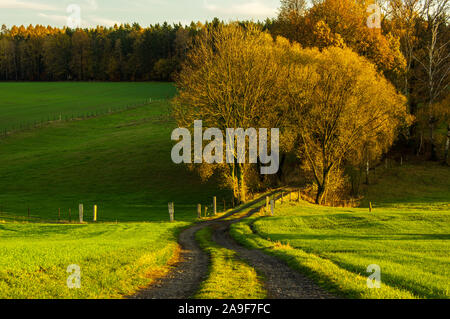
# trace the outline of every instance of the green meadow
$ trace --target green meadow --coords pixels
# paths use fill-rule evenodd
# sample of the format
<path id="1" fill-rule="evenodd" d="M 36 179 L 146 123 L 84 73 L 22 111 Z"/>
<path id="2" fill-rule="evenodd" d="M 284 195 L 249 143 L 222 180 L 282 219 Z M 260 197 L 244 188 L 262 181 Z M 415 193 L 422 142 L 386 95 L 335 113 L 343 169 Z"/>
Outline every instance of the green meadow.
<path id="1" fill-rule="evenodd" d="M 188 223 L 179 222 L 173 223 L 128 223 L 88 225 L 28 224 L 18 223 L 8 223 L 0 224 L 0 298 L 40 299 L 45 298 L 71 299 L 76 298 L 121 298 L 132 294 L 140 287 L 144 287 L 151 283 L 156 275 L 164 275 L 168 270 L 166 265 L 172 258 L 176 258 L 176 235 L 179 228 L 184 226 Z M 67 273 L 67 268 L 74 264 L 80 267 L 80 289 L 68 289 L 67 280 L 72 273 Z"/>
<path id="2" fill-rule="evenodd" d="M 68 121 L 56 121 L 37 128 L 21 131 L 0 139 L 0 298 L 121 298 L 150 283 L 155 276 L 164 274 L 168 260 L 176 257 L 176 232 L 197 219 L 196 204 L 211 205 L 213 196 L 231 201 L 230 193 L 217 188 L 215 181 L 202 182 L 197 174 L 180 165 L 173 164 L 170 155 L 172 144 L 170 137 L 175 124 L 169 113 L 169 101 L 164 97 L 175 92 L 172 84 L 158 83 L 0 83 L 1 95 L 8 91 L 9 97 L 0 101 L 0 118 L 5 124 L 4 115 L 14 113 L 17 120 L 32 119 L 34 112 L 44 115 L 63 109 L 80 113 L 87 107 L 116 106 L 120 111 L 91 118 Z M 67 289 L 67 267 L 72 264 L 80 265 L 82 274 L 82 289 Z M 76 225 L 79 203 L 84 203 L 84 218 L 88 225 Z M 169 223 L 168 202 L 175 202 L 175 223 Z M 133 109 L 126 109 L 126 104 L 151 99 L 153 101 Z M 98 224 L 92 224 L 93 205 L 98 205 Z M 80 98 L 87 103 L 74 102 L 74 98 Z M 13 98 L 17 98 L 15 107 L 10 106 Z"/>
<path id="3" fill-rule="evenodd" d="M 77 118 L 123 109 L 129 106 L 140 105 L 151 99 L 168 99 L 175 93 L 175 86 L 165 83 L 86 82 L 5 82 L 0 84 L 0 132 L 7 130 L 15 130 L 32 126 L 37 123 L 52 121 L 56 119 Z"/>
<path id="4" fill-rule="evenodd" d="M 84 203 L 86 220 L 91 219 L 94 204 L 98 205 L 100 221 L 163 221 L 168 219 L 167 202 L 175 202 L 176 220 L 192 221 L 196 216 L 196 204 L 211 204 L 213 196 L 217 196 L 220 203 L 225 199 L 231 202 L 231 194 L 219 189 L 213 180 L 203 183 L 195 172 L 191 172 L 181 165 L 174 165 L 171 159 L 171 133 L 175 125 L 169 114 L 169 100 L 153 102 L 135 109 L 131 109 L 84 120 L 52 123 L 44 127 L 16 133 L 0 140 L 0 209 L 3 214 L 3 219 L 28 215 L 29 207 L 31 219 L 56 220 L 61 209 L 61 219 L 68 220 L 70 208 L 73 221 L 78 211 L 78 203 Z M 158 96 L 156 88 L 163 86 L 163 92 L 171 91 L 173 85 L 147 83 L 148 90 L 147 97 Z M 91 83 L 94 87 L 98 85 L 102 88 L 103 84 Z M 53 102 L 53 96 L 49 95 L 47 99 Z M 143 83 L 137 83 L 138 87 L 142 87 Z M 0 103 L 0 112 L 4 108 Z M 62 83 L 62 90 L 67 86 Z M 125 88 L 131 84 L 124 83 Z M 135 90 L 129 92 L 132 96 Z"/>
<path id="5" fill-rule="evenodd" d="M 342 208 L 320 207 L 304 202 L 278 204 L 274 218 L 259 216 L 233 226 L 232 233 L 242 243 L 253 248 L 259 248 L 284 260 L 291 266 L 308 274 L 326 288 L 341 296 L 353 298 L 450 298 L 450 211 L 450 169 L 439 165 L 427 163 L 427 166 L 417 165 L 408 165 L 380 171 L 376 184 L 366 188 L 366 197 L 374 202 L 374 210 L 370 214 L 368 208 Z M 367 289 L 368 266 L 373 264 L 381 266 L 381 289 Z"/>

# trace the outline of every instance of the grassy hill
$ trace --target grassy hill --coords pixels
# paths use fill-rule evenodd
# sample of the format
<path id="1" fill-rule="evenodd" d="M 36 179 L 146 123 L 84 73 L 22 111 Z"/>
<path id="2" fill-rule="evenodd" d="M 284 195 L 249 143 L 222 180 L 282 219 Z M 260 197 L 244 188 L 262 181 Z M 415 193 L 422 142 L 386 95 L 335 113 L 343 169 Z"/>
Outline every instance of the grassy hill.
<path id="1" fill-rule="evenodd" d="M 343 296 L 357 298 L 450 298 L 449 270 L 450 258 L 450 169 L 434 164 L 428 163 L 424 165 L 409 165 L 384 170 L 379 173 L 377 184 L 369 186 L 366 190 L 366 198 L 374 203 L 374 211 L 370 214 L 367 208 L 342 208 L 322 207 L 303 202 L 299 203 L 285 203 L 277 207 L 275 217 L 257 217 L 234 226 L 232 231 L 235 237 L 243 243 L 254 248 L 260 248 L 285 260 L 293 267 L 307 273 L 327 288 Z M 368 265 L 377 264 L 381 267 L 381 289 L 367 289 Z"/>
<path id="2" fill-rule="evenodd" d="M 36 123 L 52 121 L 61 117 L 62 119 L 79 117 L 122 109 L 132 105 L 141 104 L 150 99 L 166 99 L 175 93 L 175 86 L 165 83 L 127 83 L 101 82 L 97 83 L 87 82 L 9 82 L 0 84 L 0 94 L 2 98 L 0 102 L 0 130 L 1 134 L 6 130 L 15 130 L 32 126 Z"/>
<path id="3" fill-rule="evenodd" d="M 176 216 L 177 220 L 193 220 L 196 216 L 196 204 L 211 204 L 213 196 L 217 196 L 220 204 L 225 199 L 230 203 L 231 195 L 216 187 L 214 181 L 203 184 L 195 172 L 188 171 L 185 166 L 173 164 L 170 155 L 172 144 L 170 137 L 175 124 L 168 114 L 168 101 L 150 103 L 138 108 L 101 116 L 85 120 L 65 122 L 54 122 L 42 128 L 21 132 L 0 140 L 0 204 L 2 213 L 13 216 L 27 216 L 29 206 L 31 217 L 53 220 L 58 220 L 58 209 L 61 209 L 63 219 L 67 220 L 70 208 L 73 216 L 78 210 L 78 204 L 83 202 L 87 215 L 91 218 L 93 204 L 98 204 L 100 221 L 153 221 L 168 220 L 167 205 L 169 201 L 175 203 Z M 166 84 L 165 90 L 169 92 L 171 85 Z"/>

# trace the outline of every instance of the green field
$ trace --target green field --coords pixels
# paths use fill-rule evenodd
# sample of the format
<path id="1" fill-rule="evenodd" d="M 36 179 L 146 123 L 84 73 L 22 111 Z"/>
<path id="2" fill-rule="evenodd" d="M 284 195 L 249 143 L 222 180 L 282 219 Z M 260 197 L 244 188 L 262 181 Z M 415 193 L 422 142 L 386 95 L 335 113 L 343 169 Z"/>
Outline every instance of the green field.
<path id="1" fill-rule="evenodd" d="M 169 100 L 164 100 L 131 109 L 82 120 L 54 122 L 39 128 L 21 131 L 0 139 L 0 298 L 117 298 L 130 293 L 150 282 L 153 277 L 165 269 L 160 269 L 174 253 L 177 246 L 175 232 L 195 220 L 197 203 L 211 205 L 213 195 L 231 200 L 230 194 L 217 188 L 214 180 L 204 184 L 195 173 L 182 166 L 173 164 L 170 157 L 172 143 L 170 136 L 175 124 L 169 115 Z M 78 94 L 93 107 L 100 105 L 114 105 L 121 109 L 130 101 L 137 101 L 147 98 L 159 99 L 175 92 L 171 84 L 151 83 L 13 83 L 0 83 L 0 92 L 8 91 L 10 97 L 16 97 L 17 121 L 28 117 L 27 109 L 36 111 L 31 92 L 46 92 L 39 95 L 39 103 L 50 106 L 56 110 L 60 106 L 68 110 L 82 111 L 84 105 L 71 102 Z M 82 290 L 70 290 L 66 288 L 67 268 L 71 263 L 80 265 L 82 272 Z M 84 203 L 86 221 L 92 221 L 92 205 L 97 204 L 99 208 L 99 223 L 86 225 L 67 224 L 71 209 L 71 221 L 78 220 L 78 203 Z M 0 100 L 0 119 L 10 111 L 11 98 Z M 178 222 L 170 225 L 167 205 L 169 201 L 175 203 L 175 218 Z M 116 90 L 121 99 L 103 97 Z M 57 224 L 59 208 L 63 224 Z M 46 114 L 51 111 L 42 106 L 41 113 Z M 63 93 L 67 87 L 73 88 L 70 94 Z"/>
<path id="2" fill-rule="evenodd" d="M 151 99 L 167 99 L 175 93 L 174 85 L 163 83 L 125 83 L 103 82 L 99 83 L 81 82 L 47 82 L 27 83 L 7 82 L 0 84 L 0 132 L 7 130 L 15 130 L 28 127 L 37 123 L 52 121 L 58 119 L 74 118 L 123 109 L 128 106 L 139 105 Z"/>
<path id="3" fill-rule="evenodd" d="M 83 202 L 88 218 L 92 218 L 92 205 L 99 205 L 99 221 L 159 221 L 168 219 L 167 202 L 174 202 L 177 220 L 193 220 L 196 216 L 196 204 L 211 204 L 214 194 L 221 203 L 223 198 L 231 202 L 231 195 L 216 187 L 213 180 L 203 184 L 195 172 L 190 172 L 184 166 L 173 164 L 170 155 L 172 144 L 170 137 L 175 124 L 170 117 L 168 101 L 153 102 L 138 108 L 80 121 L 56 122 L 43 128 L 20 132 L 0 140 L 0 208 L 4 218 L 16 216 L 27 216 L 29 206 L 31 217 L 52 220 L 58 220 L 58 210 L 61 209 L 62 219 L 67 220 L 70 208 L 73 216 L 78 210 L 78 204 Z M 148 84 L 150 97 L 154 91 L 153 83 Z M 164 83 L 165 91 L 169 91 L 172 86 Z M 46 98 L 50 101 L 54 98 L 50 95 Z M 93 83 L 89 85 L 96 86 L 100 84 Z"/>
<path id="4" fill-rule="evenodd" d="M 167 270 L 165 266 L 174 255 L 176 247 L 176 231 L 187 223 L 178 222 L 173 224 L 167 223 L 130 223 L 87 225 L 64 225 L 8 223 L 0 225 L 0 298 L 119 298 L 134 293 L 138 287 L 144 287 L 150 284 L 155 275 L 163 275 Z M 68 276 L 67 267 L 73 264 L 79 265 L 81 272 L 81 289 L 69 289 L 66 284 Z"/>
<path id="5" fill-rule="evenodd" d="M 304 202 L 300 204 L 288 203 L 278 206 L 275 217 L 266 218 L 256 217 L 248 221 L 233 226 L 233 235 L 244 244 L 254 248 L 260 248 L 285 260 L 293 267 L 309 274 L 325 287 L 342 296 L 357 298 L 450 298 L 450 184 L 450 172 L 449 168 L 427 163 L 427 167 L 419 165 L 410 165 L 383 171 L 378 184 L 369 187 L 370 195 L 366 196 L 374 201 L 376 206 L 372 214 L 365 208 L 342 208 L 320 207 Z M 366 283 L 368 275 L 367 267 L 375 263 L 381 267 L 381 289 L 368 289 Z M 398 203 L 392 198 L 399 198 Z"/>

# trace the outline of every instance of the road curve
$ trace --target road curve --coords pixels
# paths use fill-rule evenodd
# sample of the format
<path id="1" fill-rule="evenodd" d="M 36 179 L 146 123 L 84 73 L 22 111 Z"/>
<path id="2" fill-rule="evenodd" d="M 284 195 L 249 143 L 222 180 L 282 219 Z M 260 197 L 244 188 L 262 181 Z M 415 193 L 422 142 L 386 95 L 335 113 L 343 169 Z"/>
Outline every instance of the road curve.
<path id="1" fill-rule="evenodd" d="M 218 244 L 237 253 L 239 257 L 245 261 L 263 275 L 265 280 L 265 288 L 270 299 L 327 299 L 335 297 L 315 284 L 312 280 L 287 266 L 284 262 L 259 250 L 248 249 L 238 244 L 229 234 L 230 225 L 249 217 L 259 211 L 264 202 L 262 200 L 260 206 L 249 211 L 249 213 L 238 219 L 224 220 L 228 217 L 242 211 L 261 200 L 258 199 L 217 219 L 198 223 L 182 231 L 179 237 L 179 243 L 182 249 L 180 261 L 175 265 L 173 270 L 165 277 L 158 279 L 147 288 L 141 290 L 136 294 L 128 298 L 137 299 L 189 299 L 197 292 L 202 282 L 207 279 L 210 261 L 207 253 L 202 250 L 195 239 L 195 235 L 199 230 L 210 226 L 213 230 L 213 240 Z"/>

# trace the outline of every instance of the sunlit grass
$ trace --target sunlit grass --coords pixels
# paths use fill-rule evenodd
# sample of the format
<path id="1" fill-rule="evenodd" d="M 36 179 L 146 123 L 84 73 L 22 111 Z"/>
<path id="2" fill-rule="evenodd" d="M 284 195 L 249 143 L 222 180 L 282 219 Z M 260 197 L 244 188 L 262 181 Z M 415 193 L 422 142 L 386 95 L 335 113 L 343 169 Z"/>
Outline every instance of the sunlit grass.
<path id="1" fill-rule="evenodd" d="M 195 297 L 199 299 L 262 299 L 266 297 L 266 291 L 265 291 L 260 277 L 253 268 L 238 258 L 235 252 L 219 246 L 211 241 L 211 229 L 207 227 L 196 233 L 196 238 L 202 247 L 210 254 L 211 258 L 210 272 L 207 280 L 203 282 L 200 289 L 197 293 Z"/>
<path id="2" fill-rule="evenodd" d="M 149 285 L 156 275 L 164 275 L 168 270 L 166 266 L 170 259 L 176 257 L 176 232 L 187 223 L 139 223 L 84 225 L 63 225 L 7 223 L 0 225 L 0 298 L 121 298 L 134 292 L 139 288 Z M 79 265 L 81 269 L 81 289 L 71 289 L 67 288 L 67 267 L 73 264 Z"/>
<path id="3" fill-rule="evenodd" d="M 368 208 L 340 208 L 322 207 L 303 202 L 298 205 L 290 203 L 278 207 L 275 217 L 265 218 L 258 218 L 233 226 L 233 235 L 246 245 L 261 248 L 287 261 L 291 266 L 309 274 L 330 290 L 345 296 L 359 298 L 450 298 L 450 229 L 449 190 L 450 172 L 433 166 L 426 168 L 418 166 L 416 173 L 405 177 L 422 195 L 414 198 L 415 191 L 405 192 L 400 181 L 400 188 L 392 188 L 389 192 L 382 184 L 391 185 L 393 179 L 402 174 L 402 168 L 397 168 L 396 173 L 386 177 L 373 187 L 369 188 L 376 205 L 373 213 L 369 213 Z M 378 264 L 381 268 L 382 289 L 368 289 L 366 283 L 368 275 L 367 267 L 372 264 Z M 426 189 L 423 184 L 430 179 L 434 180 L 438 187 Z M 279 247 L 276 242 L 288 244 L 293 248 Z M 399 203 L 392 203 L 396 195 L 399 199 Z M 383 202 L 384 195 L 388 198 L 387 202 Z M 407 192 L 408 196 L 400 197 Z M 435 198 L 435 203 L 429 199 Z M 413 170 L 413 166 L 406 169 Z"/>

